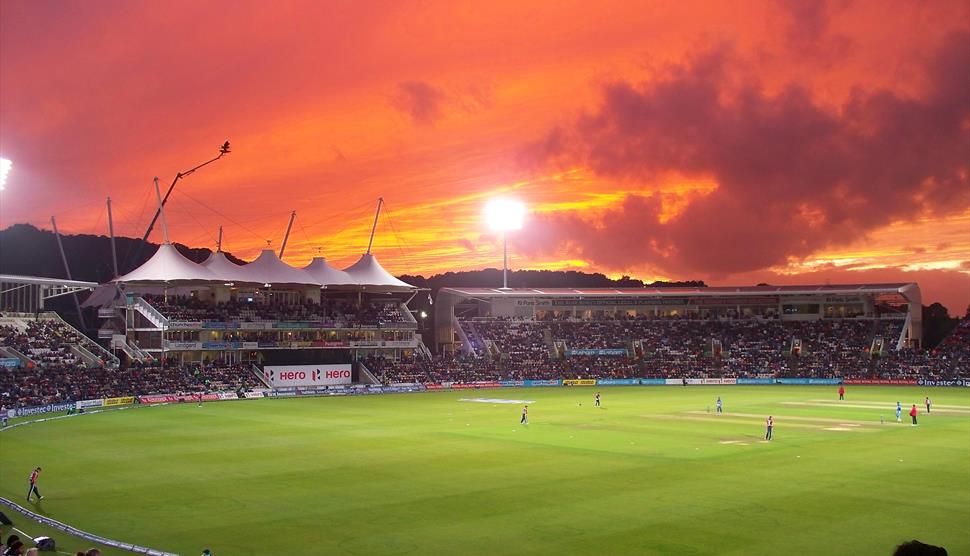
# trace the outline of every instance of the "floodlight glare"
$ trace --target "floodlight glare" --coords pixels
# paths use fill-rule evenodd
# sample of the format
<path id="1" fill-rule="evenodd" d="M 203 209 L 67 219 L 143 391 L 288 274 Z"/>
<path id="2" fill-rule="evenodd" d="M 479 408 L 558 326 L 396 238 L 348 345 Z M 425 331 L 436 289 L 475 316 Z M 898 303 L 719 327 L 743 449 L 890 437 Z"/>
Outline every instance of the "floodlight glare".
<path id="1" fill-rule="evenodd" d="M 503 232 L 503 289 L 508 289 L 507 279 L 508 267 L 508 231 L 521 230 L 526 210 L 524 204 L 518 201 L 509 199 L 495 199 L 486 204 L 485 211 L 486 220 L 491 230 Z"/>
<path id="2" fill-rule="evenodd" d="M 524 204 L 518 201 L 506 199 L 496 199 L 491 201 L 486 205 L 485 210 L 486 219 L 490 228 L 495 231 L 503 231 L 518 230 L 522 228 L 524 218 L 526 210 Z"/>
<path id="3" fill-rule="evenodd" d="M 12 161 L 4 158 L 0 158 L 0 191 L 4 190 L 8 175 L 12 167 Z"/>

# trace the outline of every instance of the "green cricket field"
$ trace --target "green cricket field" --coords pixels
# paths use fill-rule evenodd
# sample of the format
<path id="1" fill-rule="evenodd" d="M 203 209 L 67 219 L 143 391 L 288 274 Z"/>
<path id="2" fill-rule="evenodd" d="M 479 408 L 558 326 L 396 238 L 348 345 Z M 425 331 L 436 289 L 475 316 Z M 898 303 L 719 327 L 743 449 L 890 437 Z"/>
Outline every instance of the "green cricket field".
<path id="1" fill-rule="evenodd" d="M 811 554 L 890 555 L 898 543 L 914 539 L 945 547 L 951 555 L 970 554 L 970 388 L 849 386 L 841 403 L 834 386 L 607 386 L 474 390 L 349 397 L 271 399 L 139 407 L 29 424 L 0 432 L 0 495 L 52 518 L 97 535 L 190 556 L 210 547 L 214 556 L 285 554 L 417 555 L 662 554 L 707 555 Z M 88 548 L 91 543 L 42 527 L 4 508 L 20 531 L 53 536 L 62 551 Z M 42 466 L 40 503 L 26 503 L 27 477 L 34 466 Z M 774 417 L 773 440 L 765 442 L 765 419 Z M 919 410 L 919 426 L 911 426 L 908 412 L 913 403 Z M 529 403 L 529 425 L 520 424 L 522 405 Z M 724 414 L 715 413 L 715 397 L 723 397 Z M 896 401 L 903 403 L 902 422 L 895 421 Z M 603 407 L 594 407 L 595 392 L 602 393 Z M 926 395 L 934 400 L 928 415 L 923 402 Z M 106 549 L 105 555 L 129 553 Z"/>

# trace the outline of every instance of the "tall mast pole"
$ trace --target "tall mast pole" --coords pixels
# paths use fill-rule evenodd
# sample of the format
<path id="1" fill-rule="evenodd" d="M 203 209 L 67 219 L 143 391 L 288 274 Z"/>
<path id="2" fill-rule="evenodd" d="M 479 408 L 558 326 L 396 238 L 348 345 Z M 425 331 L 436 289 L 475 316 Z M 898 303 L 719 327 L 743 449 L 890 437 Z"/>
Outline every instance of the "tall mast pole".
<path id="1" fill-rule="evenodd" d="M 231 152 L 229 141 L 226 141 L 220 148 L 219 155 L 186 171 L 178 173 L 173 180 L 166 193 L 161 203 L 163 205 L 166 203 L 176 184 L 179 180 L 212 163 L 220 159 Z M 142 249 L 147 242 L 149 236 L 160 216 L 160 210 L 157 209 L 139 244 L 132 255 L 128 260 L 126 267 L 130 267 L 136 263 L 141 253 Z"/>
<path id="2" fill-rule="evenodd" d="M 283 240 L 280 251 L 278 257 L 282 260 L 287 243 L 292 227 L 296 214 L 295 210 L 291 212 L 289 221 Z"/>
<path id="3" fill-rule="evenodd" d="M 55 217 L 51 215 L 51 224 L 56 238 L 63 264 L 65 268 L 66 274 L 68 280 L 73 280 L 60 235 L 57 228 Z M 87 328 L 76 293 L 72 293 L 78 316 L 82 329 L 86 330 Z"/>
<path id="4" fill-rule="evenodd" d="M 110 195 L 106 200 L 107 209 L 109 232 L 111 247 L 114 277 L 118 277 L 119 275 L 115 237 L 113 227 L 113 222 L 111 202 Z"/>
<path id="5" fill-rule="evenodd" d="M 155 176 L 154 183 L 158 205 L 159 206 L 158 211 L 162 224 L 165 244 L 169 244 L 170 242 L 167 222 L 164 211 L 164 203 L 160 195 L 159 178 Z"/>
<path id="6" fill-rule="evenodd" d="M 223 226 L 222 228 L 221 224 L 219 227 L 217 245 L 217 252 L 221 252 L 222 250 Z"/>
<path id="7" fill-rule="evenodd" d="M 507 279 L 508 265 L 508 250 L 507 231 L 503 231 L 503 245 L 504 243 L 503 252 L 503 289 L 508 289 Z"/>
<path id="8" fill-rule="evenodd" d="M 377 208 L 368 245 L 367 252 L 368 256 L 371 252 L 372 246 L 375 234 L 379 216 L 383 202 L 383 198 L 379 196 Z"/>

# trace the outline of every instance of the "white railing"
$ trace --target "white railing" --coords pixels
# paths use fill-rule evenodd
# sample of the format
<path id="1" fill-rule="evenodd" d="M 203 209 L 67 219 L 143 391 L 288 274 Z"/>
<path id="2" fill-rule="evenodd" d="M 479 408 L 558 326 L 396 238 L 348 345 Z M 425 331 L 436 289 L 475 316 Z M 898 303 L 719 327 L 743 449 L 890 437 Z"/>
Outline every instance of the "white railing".
<path id="1" fill-rule="evenodd" d="M 150 359 L 152 357 L 148 353 L 138 347 L 133 345 L 127 341 L 123 342 L 124 343 L 119 342 L 120 349 L 130 358 L 134 360 L 143 362 Z"/>
<path id="2" fill-rule="evenodd" d="M 477 351 L 463 328 L 462 325 L 457 316 L 452 316 L 452 327 L 456 330 L 462 346 L 461 350 L 468 354 L 478 356 Z M 474 329 L 474 325 L 469 321 L 469 325 Z"/>
<path id="3" fill-rule="evenodd" d="M 367 382 L 371 384 L 375 384 L 379 385 L 381 383 L 365 365 L 361 362 L 362 363 L 358 363 L 359 367 L 359 373 L 362 377 L 366 377 Z"/>
<path id="4" fill-rule="evenodd" d="M 20 360 L 23 365 L 34 364 L 36 363 L 29 357 L 18 350 L 12 347 L 4 346 L 0 348 L 0 353 L 4 353 L 9 355 L 16 359 Z"/>
<path id="5" fill-rule="evenodd" d="M 902 329 L 898 338 L 896 342 L 895 349 L 897 351 L 903 349 L 906 345 L 906 339 L 912 323 L 912 317 L 910 313 L 907 313 Z"/>
<path id="6" fill-rule="evenodd" d="M 120 360 L 112 353 L 96 342 L 92 340 L 69 324 L 56 313 L 51 312 L 42 314 L 59 322 L 65 327 L 75 334 L 79 341 L 73 345 L 74 347 L 83 349 L 87 354 L 96 359 L 104 360 L 109 367 L 116 368 L 120 366 Z"/>
<path id="7" fill-rule="evenodd" d="M 133 307 L 154 325 L 159 329 L 163 329 L 167 328 L 168 322 L 168 318 L 165 316 L 142 297 L 138 297 L 134 299 Z"/>
<path id="8" fill-rule="evenodd" d="M 251 370 L 256 377 L 265 387 L 270 388 L 271 386 L 264 378 L 262 370 L 255 364 L 252 364 Z"/>
<path id="9" fill-rule="evenodd" d="M 70 346 L 73 353 L 77 356 L 89 366 L 95 366 L 101 364 L 101 359 L 80 345 L 75 344 Z"/>

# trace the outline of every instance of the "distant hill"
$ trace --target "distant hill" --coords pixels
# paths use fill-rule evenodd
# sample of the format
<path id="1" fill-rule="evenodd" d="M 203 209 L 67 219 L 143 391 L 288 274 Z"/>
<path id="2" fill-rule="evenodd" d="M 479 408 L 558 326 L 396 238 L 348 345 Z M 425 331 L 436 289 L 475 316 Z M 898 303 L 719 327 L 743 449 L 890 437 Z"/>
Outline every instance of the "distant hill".
<path id="1" fill-rule="evenodd" d="M 67 278 L 53 232 L 39 229 L 29 224 L 18 224 L 0 231 L 0 274 L 25 275 L 58 278 Z M 110 237 L 91 235 L 62 235 L 62 241 L 73 279 L 85 281 L 104 282 L 113 279 Z M 116 244 L 120 274 L 126 273 L 147 261 L 158 250 L 158 244 L 147 242 L 134 261 L 128 261 L 136 252 L 141 240 L 127 237 L 116 237 Z M 176 248 L 188 258 L 196 262 L 203 262 L 212 252 L 209 248 L 192 248 L 176 243 Z M 226 257 L 238 264 L 244 264 L 241 260 L 226 252 Z"/>

